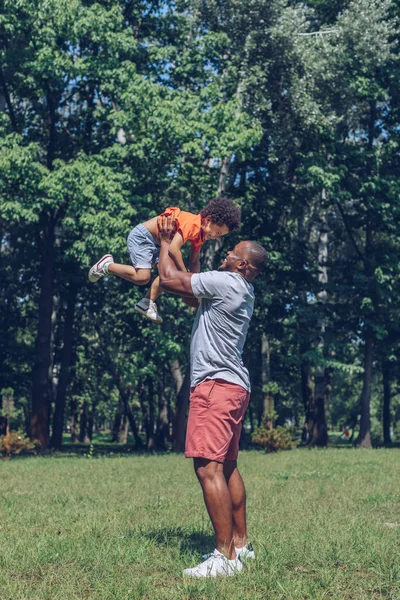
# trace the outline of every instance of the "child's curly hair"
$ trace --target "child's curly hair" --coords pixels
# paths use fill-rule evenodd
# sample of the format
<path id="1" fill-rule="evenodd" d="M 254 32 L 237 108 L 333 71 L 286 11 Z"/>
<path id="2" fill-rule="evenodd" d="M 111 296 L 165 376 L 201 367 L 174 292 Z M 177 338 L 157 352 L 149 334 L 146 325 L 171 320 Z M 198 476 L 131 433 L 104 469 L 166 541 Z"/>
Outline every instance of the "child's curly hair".
<path id="1" fill-rule="evenodd" d="M 226 225 L 230 232 L 238 230 L 241 223 L 241 210 L 233 201 L 233 200 L 227 197 L 217 197 L 210 200 L 204 209 L 200 212 L 202 218 L 211 217 L 211 222 L 219 226 Z"/>

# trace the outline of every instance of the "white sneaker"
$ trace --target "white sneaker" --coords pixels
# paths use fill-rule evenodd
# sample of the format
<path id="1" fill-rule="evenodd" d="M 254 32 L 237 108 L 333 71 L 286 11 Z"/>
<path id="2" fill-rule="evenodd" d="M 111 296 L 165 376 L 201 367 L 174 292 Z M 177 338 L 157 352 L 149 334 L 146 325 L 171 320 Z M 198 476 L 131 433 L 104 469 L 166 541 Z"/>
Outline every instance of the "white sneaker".
<path id="1" fill-rule="evenodd" d="M 159 314 L 157 310 L 157 306 L 155 302 L 145 297 L 136 304 L 135 310 L 141 314 L 146 318 L 154 322 L 158 323 L 162 323 L 163 321 L 162 317 Z"/>
<path id="2" fill-rule="evenodd" d="M 236 555 L 243 561 L 247 560 L 248 559 L 255 559 L 255 553 L 251 544 L 248 544 L 248 545 L 241 548 L 235 548 Z M 213 553 L 209 553 L 202 555 L 202 558 L 206 559 L 213 555 L 211 554 Z"/>
<path id="3" fill-rule="evenodd" d="M 94 265 L 93 265 L 89 271 L 88 278 L 90 282 L 96 282 L 101 278 L 108 275 L 108 266 L 114 262 L 113 256 L 110 254 L 106 254 Z"/>
<path id="4" fill-rule="evenodd" d="M 235 546 L 235 550 L 238 557 L 239 556 L 242 561 L 244 561 L 248 559 L 255 559 L 255 553 L 251 544 L 249 544 L 241 548 L 236 548 Z"/>
<path id="5" fill-rule="evenodd" d="M 238 558 L 231 560 L 227 559 L 224 555 L 217 550 L 216 549 L 204 562 L 193 568 L 186 569 L 182 572 L 185 576 L 198 577 L 215 577 L 219 575 L 228 576 L 232 576 L 240 572 L 243 567 L 241 560 Z"/>

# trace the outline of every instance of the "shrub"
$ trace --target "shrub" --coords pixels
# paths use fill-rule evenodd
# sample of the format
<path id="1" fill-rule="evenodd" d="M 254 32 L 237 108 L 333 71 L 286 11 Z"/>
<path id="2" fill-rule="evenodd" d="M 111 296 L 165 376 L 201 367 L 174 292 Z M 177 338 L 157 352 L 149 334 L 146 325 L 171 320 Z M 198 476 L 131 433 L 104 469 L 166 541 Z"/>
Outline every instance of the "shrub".
<path id="1" fill-rule="evenodd" d="M 0 438 L 0 455 L 7 457 L 15 456 L 22 454 L 34 454 L 39 447 L 39 443 L 36 441 L 32 441 L 24 435 L 17 432 L 11 432 L 1 437 Z"/>
<path id="2" fill-rule="evenodd" d="M 383 441 L 383 426 L 376 417 L 372 417 L 371 420 L 370 434 L 371 440 L 373 447 L 378 447 L 383 446 L 384 442 Z"/>
<path id="3" fill-rule="evenodd" d="M 252 440 L 255 445 L 264 447 L 266 452 L 275 452 L 279 450 L 291 450 L 297 445 L 292 439 L 292 435 L 291 430 L 285 427 L 279 426 L 269 430 L 264 424 L 260 427 L 255 429 L 252 435 Z"/>

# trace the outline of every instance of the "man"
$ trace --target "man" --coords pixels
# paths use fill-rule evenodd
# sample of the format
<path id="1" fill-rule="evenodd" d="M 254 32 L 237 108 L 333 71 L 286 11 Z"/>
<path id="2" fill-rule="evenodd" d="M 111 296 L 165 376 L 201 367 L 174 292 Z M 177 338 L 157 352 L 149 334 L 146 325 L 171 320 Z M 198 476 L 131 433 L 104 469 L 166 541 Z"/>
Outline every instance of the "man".
<path id="1" fill-rule="evenodd" d="M 185 576 L 208 577 L 219 575 L 233 575 L 242 569 L 242 558 L 254 558 L 254 552 L 247 547 L 246 510 L 246 494 L 243 481 L 237 467 L 238 448 L 243 419 L 248 405 L 250 389 L 249 374 L 242 361 L 242 353 L 254 305 L 254 291 L 251 283 L 266 265 L 267 253 L 258 243 L 250 241 L 239 242 L 232 251 L 228 252 L 218 271 L 194 274 L 179 271 L 169 253 L 169 245 L 175 229 L 173 221 L 161 216 L 158 221 L 161 243 L 159 270 L 160 282 L 163 289 L 185 297 L 186 302 L 199 306 L 193 326 L 191 344 L 191 390 L 185 456 L 194 459 L 194 468 L 202 488 L 205 502 L 216 535 L 216 549 L 198 566 L 184 571 Z"/>

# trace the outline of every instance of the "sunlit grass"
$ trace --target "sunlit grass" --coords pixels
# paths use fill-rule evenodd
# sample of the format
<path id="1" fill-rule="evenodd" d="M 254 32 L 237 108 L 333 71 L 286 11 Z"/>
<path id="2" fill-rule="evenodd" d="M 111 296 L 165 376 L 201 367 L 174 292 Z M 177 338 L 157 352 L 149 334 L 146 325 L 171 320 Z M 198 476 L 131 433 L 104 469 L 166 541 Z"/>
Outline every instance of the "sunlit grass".
<path id="1" fill-rule="evenodd" d="M 359 451 L 350 449 L 322 451 L 299 450 L 273 455 L 251 452 L 241 453 L 240 462 L 248 493 L 249 529 L 258 557 L 236 578 L 186 581 L 182 576 L 183 569 L 196 564 L 204 551 L 213 549 L 213 537 L 203 503 L 201 491 L 189 461 L 179 455 L 114 457 L 110 458 L 33 458 L 0 463 L 0 598 L 18 600 L 205 599 L 317 599 L 321 598 L 367 600 L 382 598 L 394 600 L 400 598 L 400 450 Z"/>

